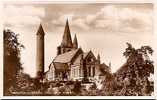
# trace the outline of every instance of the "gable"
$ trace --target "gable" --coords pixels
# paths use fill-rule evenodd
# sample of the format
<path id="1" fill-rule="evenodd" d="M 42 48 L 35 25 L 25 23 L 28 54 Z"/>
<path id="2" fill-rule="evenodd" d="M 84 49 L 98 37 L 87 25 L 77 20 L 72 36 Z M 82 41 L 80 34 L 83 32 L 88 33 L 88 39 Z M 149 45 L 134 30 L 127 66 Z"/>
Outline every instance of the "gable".
<path id="1" fill-rule="evenodd" d="M 81 56 L 82 53 L 83 53 L 83 59 L 85 59 L 89 52 L 85 52 L 84 54 L 82 51 L 73 61 L 74 64 L 80 64 Z"/>
<path id="2" fill-rule="evenodd" d="M 83 52 L 81 48 L 79 50 L 72 59 L 71 62 L 72 63 L 73 63 L 77 60 L 80 60 L 81 59 L 81 55 Z"/>
<path id="3" fill-rule="evenodd" d="M 80 64 L 81 56 L 81 54 L 79 55 L 73 60 L 73 64 Z"/>
<path id="4" fill-rule="evenodd" d="M 86 58 L 86 61 L 89 57 L 91 59 L 92 58 L 95 62 L 96 60 L 96 59 L 94 55 L 91 51 L 87 52 L 84 53 L 85 52 L 81 52 L 77 54 L 80 54 L 74 58 L 76 59 L 73 60 L 74 65 L 75 64 L 80 64 L 81 56 L 82 53 L 83 53 L 83 59 L 85 60 Z"/>
<path id="5" fill-rule="evenodd" d="M 89 59 L 94 59 L 92 60 L 96 61 L 96 57 L 94 55 L 92 51 L 90 51 L 85 55 L 84 59 L 88 60 Z"/>

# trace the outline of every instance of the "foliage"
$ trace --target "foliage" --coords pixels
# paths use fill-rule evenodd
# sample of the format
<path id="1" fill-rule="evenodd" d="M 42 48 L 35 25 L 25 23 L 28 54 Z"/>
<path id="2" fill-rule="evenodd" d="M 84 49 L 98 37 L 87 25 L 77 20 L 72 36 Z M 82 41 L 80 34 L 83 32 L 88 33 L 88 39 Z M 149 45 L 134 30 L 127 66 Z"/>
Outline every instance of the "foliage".
<path id="1" fill-rule="evenodd" d="M 115 80 L 117 82 L 115 82 L 118 86 L 119 88 L 116 89 L 117 93 L 115 92 L 114 96 L 115 95 L 151 95 L 152 91 L 153 93 L 151 82 L 147 79 L 149 78 L 151 73 L 153 74 L 154 72 L 154 68 L 153 61 L 150 60 L 149 56 L 153 54 L 153 51 L 151 47 L 149 46 L 143 46 L 139 49 L 135 49 L 130 43 L 127 43 L 127 47 L 128 46 L 123 54 L 127 58 L 127 62 L 114 74 Z"/>
<path id="2" fill-rule="evenodd" d="M 4 35 L 3 40 L 4 56 L 4 95 L 10 95 L 9 91 L 8 91 L 10 87 L 11 86 L 15 85 L 16 77 L 16 73 L 20 70 L 22 69 L 20 59 L 20 52 L 21 48 L 25 48 L 24 47 L 20 42 L 19 44 L 18 38 L 18 34 L 16 34 L 10 30 L 4 30 L 3 33 L 3 37 Z"/>
<path id="3" fill-rule="evenodd" d="M 33 85 L 31 77 L 27 74 L 23 73 L 24 72 L 20 70 L 16 75 L 16 85 L 14 85 L 14 91 L 18 91 L 16 92 L 21 91 L 22 92 L 23 91 L 24 92 L 33 90 L 31 89 Z"/>

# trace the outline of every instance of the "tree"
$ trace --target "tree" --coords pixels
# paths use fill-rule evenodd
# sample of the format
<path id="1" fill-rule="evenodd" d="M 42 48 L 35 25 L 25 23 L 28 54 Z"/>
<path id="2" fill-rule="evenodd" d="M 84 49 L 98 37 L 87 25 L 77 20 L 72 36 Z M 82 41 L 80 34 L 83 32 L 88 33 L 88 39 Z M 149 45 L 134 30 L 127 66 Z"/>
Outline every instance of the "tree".
<path id="1" fill-rule="evenodd" d="M 150 84 L 151 82 L 147 79 L 149 78 L 151 73 L 153 74 L 154 72 L 154 67 L 153 62 L 154 61 L 150 60 L 150 55 L 154 54 L 153 53 L 153 49 L 149 46 L 141 46 L 141 48 L 137 49 L 136 49 L 129 43 L 127 43 L 127 47 L 128 46 L 123 54 L 126 58 L 127 60 L 125 64 L 116 72 L 115 77 L 116 80 L 120 88 L 119 91 L 119 95 L 151 95 L 152 90 Z"/>
<path id="2" fill-rule="evenodd" d="M 153 49 L 149 46 L 143 46 L 139 49 L 136 49 L 133 47 L 132 46 L 130 43 L 127 43 L 127 46 L 129 47 L 127 47 L 125 52 L 123 54 L 127 59 L 127 63 L 130 67 L 131 69 L 135 71 L 135 74 L 140 76 L 141 77 L 149 77 L 150 75 L 151 72 L 153 75 L 154 71 L 153 61 L 151 61 L 149 56 L 153 54 Z"/>
<path id="3" fill-rule="evenodd" d="M 3 60 L 4 58 L 4 95 L 10 95 L 9 91 L 8 91 L 10 87 L 10 86 L 14 86 L 16 82 L 15 83 L 16 79 L 16 75 L 19 70 L 24 69 L 21 67 L 20 56 L 20 52 L 23 47 L 24 49 L 24 47 L 20 42 L 19 44 L 18 38 L 18 34 L 16 34 L 10 30 L 6 29 L 8 30 L 4 30 L 3 33 L 3 45 L 4 53 L 3 58 L 4 56 Z"/>
<path id="4" fill-rule="evenodd" d="M 27 74 L 22 71 L 24 70 L 21 70 L 17 72 L 16 77 L 16 85 L 14 86 L 14 90 L 18 91 L 16 92 L 23 91 L 21 92 L 31 91 L 32 86 L 30 85 L 34 82 L 31 82 L 31 77 Z"/>

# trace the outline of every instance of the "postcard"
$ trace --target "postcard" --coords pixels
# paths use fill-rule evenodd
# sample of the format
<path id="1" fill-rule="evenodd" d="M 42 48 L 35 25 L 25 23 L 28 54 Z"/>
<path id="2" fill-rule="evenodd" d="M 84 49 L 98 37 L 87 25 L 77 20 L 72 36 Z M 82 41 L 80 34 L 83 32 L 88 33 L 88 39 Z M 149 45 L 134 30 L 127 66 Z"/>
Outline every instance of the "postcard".
<path id="1" fill-rule="evenodd" d="M 134 2 L 129 3 L 125 2 L 89 2 L 78 1 L 74 2 L 66 1 L 29 1 L 25 2 L 19 1 L 7 1 L 3 3 L 3 16 L 4 14 L 3 26 L 3 97 L 26 96 L 51 96 L 49 97 L 58 96 L 100 96 L 105 97 L 124 96 L 143 96 L 149 97 L 151 98 L 155 96 L 155 78 L 155 61 L 154 56 L 156 52 L 154 45 L 154 3 L 148 2 L 142 2 L 138 3 Z"/>

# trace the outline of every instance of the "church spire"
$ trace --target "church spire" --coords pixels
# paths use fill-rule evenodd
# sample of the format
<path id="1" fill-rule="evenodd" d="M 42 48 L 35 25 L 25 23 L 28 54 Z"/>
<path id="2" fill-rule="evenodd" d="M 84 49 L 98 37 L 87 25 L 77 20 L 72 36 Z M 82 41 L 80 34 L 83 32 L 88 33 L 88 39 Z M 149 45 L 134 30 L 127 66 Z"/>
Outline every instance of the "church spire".
<path id="1" fill-rule="evenodd" d="M 37 35 L 45 35 L 45 33 L 43 29 L 41 22 L 37 32 Z"/>
<path id="2" fill-rule="evenodd" d="M 78 47 L 77 37 L 76 34 L 75 34 L 73 42 L 73 48 L 77 49 Z"/>
<path id="3" fill-rule="evenodd" d="M 66 47 L 72 47 L 72 43 L 70 31 L 69 26 L 68 19 L 67 19 L 64 32 L 63 39 L 61 45 L 61 46 Z"/>

